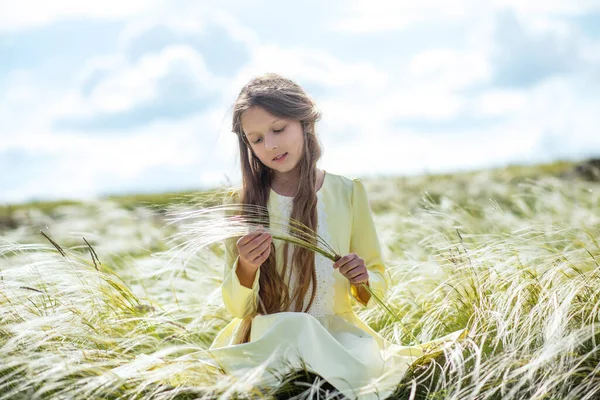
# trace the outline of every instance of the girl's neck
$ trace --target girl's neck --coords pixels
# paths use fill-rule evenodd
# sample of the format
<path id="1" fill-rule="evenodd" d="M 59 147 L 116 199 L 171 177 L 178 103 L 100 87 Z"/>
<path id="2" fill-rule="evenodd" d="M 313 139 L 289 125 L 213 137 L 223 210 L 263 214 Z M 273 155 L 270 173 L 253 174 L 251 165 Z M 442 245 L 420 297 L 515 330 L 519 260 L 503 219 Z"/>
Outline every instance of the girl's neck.
<path id="1" fill-rule="evenodd" d="M 285 174 L 278 173 L 276 172 L 271 183 L 271 188 L 277 193 L 281 195 L 290 197 L 294 196 L 298 190 L 299 174 L 296 170 L 292 170 Z M 316 186 L 315 190 L 320 189 L 324 176 L 324 171 L 317 169 L 316 172 Z"/>
<path id="2" fill-rule="evenodd" d="M 300 181 L 300 165 L 296 165 L 291 171 L 285 172 L 274 171 L 273 178 L 271 182 L 271 185 L 275 190 L 278 189 L 285 192 L 291 191 L 295 191 L 298 186 L 298 182 Z"/>
<path id="3" fill-rule="evenodd" d="M 293 170 L 286 173 L 281 173 L 276 171 L 274 175 L 271 183 L 272 189 L 276 191 L 276 192 L 285 196 L 294 196 L 297 190 L 300 176 L 297 168 L 294 168 Z"/>
<path id="4" fill-rule="evenodd" d="M 285 173 L 277 172 L 277 170 L 273 176 L 272 183 L 274 185 L 286 187 L 287 186 L 295 186 L 299 180 L 300 175 L 298 169 L 293 170 Z"/>

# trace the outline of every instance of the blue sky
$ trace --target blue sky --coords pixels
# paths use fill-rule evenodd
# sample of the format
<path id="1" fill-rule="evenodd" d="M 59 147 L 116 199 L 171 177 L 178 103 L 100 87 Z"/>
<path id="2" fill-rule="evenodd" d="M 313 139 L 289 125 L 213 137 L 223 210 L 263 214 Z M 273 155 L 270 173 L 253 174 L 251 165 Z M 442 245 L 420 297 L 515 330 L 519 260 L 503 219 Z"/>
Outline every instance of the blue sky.
<path id="1" fill-rule="evenodd" d="M 143 0 L 88 2 L 75 0 L 0 2 L 0 203 L 63 198 L 85 199 L 110 193 L 151 192 L 208 187 L 239 182 L 238 148 L 230 128 L 230 108 L 242 85 L 252 77 L 265 72 L 277 72 L 298 81 L 314 98 L 324 115 L 317 128 L 325 151 L 319 167 L 348 176 L 415 174 L 600 155 L 600 1 L 469 0 L 421 1 L 347 0 L 289 2 L 261 0 L 181 1 Z"/>

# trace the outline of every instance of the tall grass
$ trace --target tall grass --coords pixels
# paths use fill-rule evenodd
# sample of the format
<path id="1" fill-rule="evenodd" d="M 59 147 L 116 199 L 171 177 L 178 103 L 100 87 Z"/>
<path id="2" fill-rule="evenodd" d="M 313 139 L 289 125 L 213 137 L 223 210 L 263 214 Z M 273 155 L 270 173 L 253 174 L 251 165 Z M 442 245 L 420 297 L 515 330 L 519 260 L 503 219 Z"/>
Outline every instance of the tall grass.
<path id="1" fill-rule="evenodd" d="M 466 327 L 470 337 L 440 354 L 419 360 L 401 380 L 393 398 L 468 399 L 591 399 L 600 397 L 598 314 L 600 307 L 600 192 L 597 184 L 548 177 L 530 181 L 501 170 L 468 176 L 420 177 L 367 182 L 392 284 L 385 300 L 396 316 L 382 308 L 356 309 L 360 316 L 389 341 L 407 345 L 427 341 Z M 168 221 L 148 208 L 122 208 L 111 201 L 56 209 L 50 214 L 19 210 L 20 227 L 7 230 L 0 240 L 0 398 L 209 398 L 224 397 L 247 398 L 303 396 L 332 389 L 326 383 L 304 371 L 291 372 L 278 388 L 266 388 L 250 375 L 245 379 L 235 379 L 206 364 L 208 345 L 231 318 L 222 307 L 219 286 L 222 278 L 223 246 L 202 245 L 186 218 Z M 39 233 L 41 228 L 62 249 L 64 255 Z"/>

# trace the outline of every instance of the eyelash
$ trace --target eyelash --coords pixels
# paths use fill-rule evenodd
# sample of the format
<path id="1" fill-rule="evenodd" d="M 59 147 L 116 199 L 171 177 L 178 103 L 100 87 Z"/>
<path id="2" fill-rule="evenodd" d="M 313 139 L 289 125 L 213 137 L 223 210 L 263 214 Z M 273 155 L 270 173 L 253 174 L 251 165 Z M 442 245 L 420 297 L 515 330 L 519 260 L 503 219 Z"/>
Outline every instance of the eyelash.
<path id="1" fill-rule="evenodd" d="M 273 130 L 274 133 L 279 134 L 277 133 L 282 133 L 285 129 L 285 127 L 284 127 L 279 130 Z M 260 137 L 259 139 L 251 143 L 256 144 L 260 143 L 261 139 Z"/>

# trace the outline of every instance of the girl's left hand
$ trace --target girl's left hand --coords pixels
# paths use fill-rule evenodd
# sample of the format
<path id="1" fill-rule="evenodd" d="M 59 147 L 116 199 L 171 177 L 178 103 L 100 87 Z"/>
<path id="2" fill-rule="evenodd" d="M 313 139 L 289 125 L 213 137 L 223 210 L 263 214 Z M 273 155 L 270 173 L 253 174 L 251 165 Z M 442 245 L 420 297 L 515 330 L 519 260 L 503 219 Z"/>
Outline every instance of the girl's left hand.
<path id="1" fill-rule="evenodd" d="M 339 272 L 343 275 L 353 284 L 368 283 L 369 278 L 368 271 L 363 259 L 354 253 L 351 253 L 342 257 L 337 261 L 332 266 L 340 271 Z"/>

